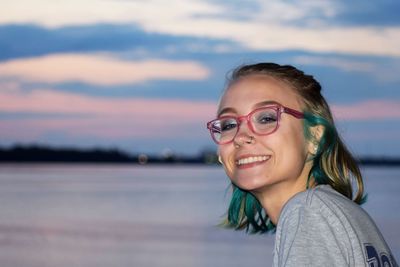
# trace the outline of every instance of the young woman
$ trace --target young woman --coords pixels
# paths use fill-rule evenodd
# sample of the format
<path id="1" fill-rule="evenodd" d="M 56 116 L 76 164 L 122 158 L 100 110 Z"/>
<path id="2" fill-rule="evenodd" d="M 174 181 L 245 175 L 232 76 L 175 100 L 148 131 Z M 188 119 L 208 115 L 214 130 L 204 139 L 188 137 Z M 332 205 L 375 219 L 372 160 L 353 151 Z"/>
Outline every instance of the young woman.
<path id="1" fill-rule="evenodd" d="M 377 227 L 369 216 L 359 205 L 365 200 L 362 177 L 356 162 L 339 137 L 329 108 L 321 93 L 321 86 L 314 78 L 291 66 L 283 66 L 271 63 L 241 66 L 233 72 L 220 101 L 216 119 L 206 123 L 214 141 L 218 144 L 219 159 L 232 183 L 233 189 L 231 201 L 224 226 L 256 233 L 276 231 L 275 246 L 273 264 L 277 266 L 397 266 L 387 245 Z"/>

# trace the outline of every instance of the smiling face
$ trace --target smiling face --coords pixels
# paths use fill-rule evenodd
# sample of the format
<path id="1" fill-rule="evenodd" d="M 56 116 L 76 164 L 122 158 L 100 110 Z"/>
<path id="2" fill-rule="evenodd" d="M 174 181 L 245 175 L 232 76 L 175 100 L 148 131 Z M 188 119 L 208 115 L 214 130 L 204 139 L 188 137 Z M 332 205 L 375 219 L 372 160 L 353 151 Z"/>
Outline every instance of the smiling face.
<path id="1" fill-rule="evenodd" d="M 309 143 L 305 140 L 302 120 L 286 113 L 282 113 L 278 129 L 272 134 L 263 136 L 255 134 L 250 130 L 246 122 L 242 121 L 240 128 L 233 142 L 219 146 L 219 151 L 226 173 L 234 184 L 240 188 L 254 193 L 258 197 L 271 190 L 284 194 L 293 195 L 293 192 L 298 192 L 306 189 L 306 183 L 309 171 L 311 167 L 311 162 L 307 161 Z M 239 116 L 246 115 L 255 109 L 264 106 L 269 102 L 274 102 L 299 111 L 303 109 L 301 98 L 296 93 L 290 86 L 278 80 L 265 75 L 248 75 L 234 82 L 226 91 L 221 100 L 219 108 L 219 117 L 228 115 Z"/>

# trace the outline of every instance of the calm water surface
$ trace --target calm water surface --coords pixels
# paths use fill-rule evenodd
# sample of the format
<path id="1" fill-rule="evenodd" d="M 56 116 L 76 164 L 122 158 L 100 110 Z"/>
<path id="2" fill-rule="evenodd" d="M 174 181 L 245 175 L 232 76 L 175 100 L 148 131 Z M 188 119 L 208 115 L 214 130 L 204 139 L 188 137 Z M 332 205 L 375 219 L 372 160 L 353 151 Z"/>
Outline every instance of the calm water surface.
<path id="1" fill-rule="evenodd" d="M 166 267 L 186 266 L 190 267 L 219 266 L 271 266 L 274 235 L 248 236 L 243 233 L 221 229 L 216 226 L 224 213 L 228 202 L 227 194 L 228 180 L 220 167 L 159 166 L 93 165 L 0 165 L 0 267 L 89 266 L 97 267 L 108 266 Z M 400 168 L 363 168 L 369 200 L 364 207 L 375 220 L 389 244 L 396 259 L 400 260 Z"/>

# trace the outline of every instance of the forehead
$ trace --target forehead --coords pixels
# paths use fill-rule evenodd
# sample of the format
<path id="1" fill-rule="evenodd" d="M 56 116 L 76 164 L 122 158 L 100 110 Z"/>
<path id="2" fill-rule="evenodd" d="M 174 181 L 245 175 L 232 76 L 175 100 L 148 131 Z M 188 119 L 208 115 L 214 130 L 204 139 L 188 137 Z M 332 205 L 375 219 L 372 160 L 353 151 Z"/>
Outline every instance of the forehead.
<path id="1" fill-rule="evenodd" d="M 245 114 L 249 112 L 259 103 L 267 101 L 275 102 L 288 107 L 300 110 L 302 109 L 301 101 L 295 90 L 288 84 L 275 78 L 265 75 L 257 74 L 259 75 L 251 75 L 241 78 L 230 85 L 222 96 L 219 106 L 218 113 L 226 109 L 233 110 L 239 114 Z"/>

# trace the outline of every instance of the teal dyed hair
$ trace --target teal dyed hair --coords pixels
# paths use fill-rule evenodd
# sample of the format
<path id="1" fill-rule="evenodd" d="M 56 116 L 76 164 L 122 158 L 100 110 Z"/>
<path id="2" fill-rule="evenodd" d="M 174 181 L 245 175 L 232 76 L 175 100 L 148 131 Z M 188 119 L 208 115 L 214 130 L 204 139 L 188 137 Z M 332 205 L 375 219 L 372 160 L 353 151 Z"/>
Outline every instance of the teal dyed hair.
<path id="1" fill-rule="evenodd" d="M 262 233 L 267 232 L 275 228 L 275 227 L 262 207 L 259 201 L 250 193 L 245 191 L 234 185 L 232 185 L 233 189 L 231 201 L 229 206 L 227 219 L 224 223 L 224 226 L 238 230 L 244 229 L 248 232 L 253 233 Z"/>
<path id="2" fill-rule="evenodd" d="M 308 176 L 307 187 L 311 187 L 321 184 L 329 184 L 334 189 L 342 194 L 356 203 L 361 204 L 365 201 L 363 181 L 357 162 L 348 150 L 342 141 L 336 129 L 330 109 L 327 103 L 321 93 L 321 85 L 310 75 L 308 75 L 292 66 L 284 65 L 284 66 L 272 63 L 260 63 L 258 64 L 241 66 L 233 71 L 227 85 L 227 91 L 232 83 L 244 77 L 251 75 L 259 74 L 266 75 L 289 85 L 300 97 L 304 105 L 303 111 L 305 115 L 304 120 L 304 133 L 306 140 L 313 143 L 317 146 L 317 150 L 310 160 L 312 160 L 312 166 Z M 255 196 L 248 192 L 232 184 L 232 195 L 226 218 L 222 225 L 226 227 L 233 228 L 237 230 L 244 230 L 250 233 L 267 233 L 276 228 Z M 322 128 L 322 134 L 318 137 L 313 130 L 317 127 Z M 356 184 L 356 190 L 353 189 Z"/>
<path id="3" fill-rule="evenodd" d="M 313 165 L 310 171 L 308 178 L 307 187 L 309 187 L 309 184 L 312 177 L 317 184 L 328 184 L 327 175 L 321 167 L 319 163 L 321 161 L 322 151 L 328 154 L 332 153 L 333 146 L 337 141 L 337 137 L 335 128 L 326 120 L 322 117 L 316 116 L 308 112 L 304 112 L 304 132 L 306 139 L 312 142 L 314 138 L 313 134 L 310 131 L 311 128 L 320 125 L 324 127 L 324 133 L 318 141 L 318 144 L 316 154 L 312 157 Z"/>
<path id="4" fill-rule="evenodd" d="M 318 141 L 318 148 L 315 155 L 312 157 L 313 163 L 308 178 L 308 187 L 311 179 L 317 184 L 329 184 L 337 191 L 359 204 L 364 204 L 367 198 L 363 193 L 363 183 L 361 174 L 358 165 L 356 161 L 343 143 L 333 123 L 333 119 L 331 122 L 320 116 L 305 111 L 304 124 L 305 138 L 313 143 L 315 138 L 310 131 L 311 128 L 319 125 L 323 127 L 324 131 L 323 134 Z M 356 183 L 358 190 L 355 198 L 353 200 L 353 183 Z"/>

